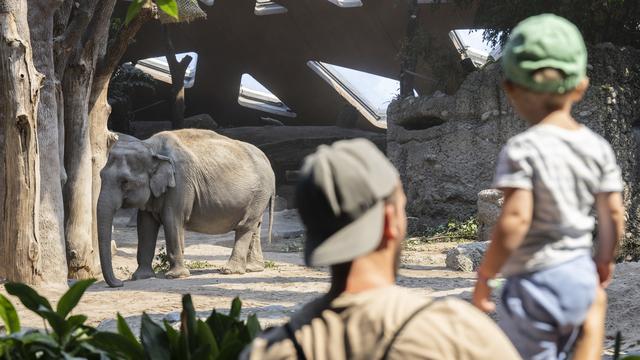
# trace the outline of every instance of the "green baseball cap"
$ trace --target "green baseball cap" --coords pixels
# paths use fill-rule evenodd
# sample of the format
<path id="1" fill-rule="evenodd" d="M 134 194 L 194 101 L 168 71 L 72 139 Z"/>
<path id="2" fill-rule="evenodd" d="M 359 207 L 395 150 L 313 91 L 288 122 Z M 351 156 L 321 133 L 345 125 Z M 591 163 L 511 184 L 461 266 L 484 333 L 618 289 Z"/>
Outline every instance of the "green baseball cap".
<path id="1" fill-rule="evenodd" d="M 306 236 L 304 253 L 306 265 L 321 266 L 345 263 L 375 250 L 381 242 L 384 223 L 384 200 L 391 195 L 400 183 L 398 172 L 382 152 L 378 150 L 374 144 L 364 138 L 338 141 L 329 146 L 321 145 L 316 152 L 306 157 L 304 163 L 296 190 L 296 206 L 306 229 Z"/>
<path id="2" fill-rule="evenodd" d="M 518 24 L 513 30 L 503 52 L 502 64 L 506 78 L 515 83 L 536 92 L 555 93 L 564 93 L 575 88 L 586 76 L 587 58 L 587 50 L 581 34 L 577 27 L 572 23 L 564 18 L 551 14 L 542 14 L 527 18 Z M 538 82 L 533 79 L 533 72 L 545 68 L 551 68 L 559 70 L 564 74 L 564 78 L 552 81 Z"/>

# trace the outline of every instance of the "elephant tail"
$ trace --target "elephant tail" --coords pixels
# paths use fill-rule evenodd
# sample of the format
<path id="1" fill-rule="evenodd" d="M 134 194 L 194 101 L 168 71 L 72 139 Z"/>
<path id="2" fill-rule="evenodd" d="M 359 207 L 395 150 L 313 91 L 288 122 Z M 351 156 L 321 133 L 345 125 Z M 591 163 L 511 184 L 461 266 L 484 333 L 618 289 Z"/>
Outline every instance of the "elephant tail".
<path id="1" fill-rule="evenodd" d="M 275 191 L 274 191 L 270 199 L 269 209 L 269 217 L 268 238 L 268 243 L 271 244 L 272 240 L 272 234 L 274 218 L 275 203 L 276 197 Z"/>

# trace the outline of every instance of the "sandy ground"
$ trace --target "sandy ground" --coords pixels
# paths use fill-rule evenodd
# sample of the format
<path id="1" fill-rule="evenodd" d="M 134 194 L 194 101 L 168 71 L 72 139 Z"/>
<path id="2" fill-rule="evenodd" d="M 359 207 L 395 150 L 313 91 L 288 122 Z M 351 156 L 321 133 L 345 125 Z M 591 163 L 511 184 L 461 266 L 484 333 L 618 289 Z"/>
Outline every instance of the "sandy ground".
<path id="1" fill-rule="evenodd" d="M 140 313 L 146 312 L 156 319 L 176 320 L 181 307 L 181 294 L 190 293 L 199 314 L 206 317 L 213 308 L 226 311 L 235 295 L 243 300 L 243 314 L 256 313 L 264 326 L 283 322 L 304 303 L 322 294 L 328 287 L 328 274 L 325 268 L 307 268 L 303 266 L 301 252 L 302 230 L 294 211 L 277 212 L 272 245 L 266 242 L 266 229 L 263 229 L 263 249 L 268 265 L 264 272 L 239 275 L 222 275 L 218 271 L 230 255 L 233 238 L 232 234 L 215 236 L 192 233 L 186 235 L 185 258 L 189 261 L 207 262 L 211 268 L 192 270 L 190 278 L 171 280 L 160 278 L 126 282 L 123 288 L 109 289 L 104 282 L 99 282 L 90 288 L 75 311 L 89 316 L 89 324 L 105 329 L 115 329 L 115 314 L 119 311 L 136 331 L 139 327 Z M 474 274 L 452 271 L 445 268 L 445 253 L 456 243 L 434 243 L 408 246 L 404 253 L 398 283 L 415 291 L 418 296 L 458 296 L 469 300 L 474 283 Z M 614 282 L 609 291 L 609 312 L 607 318 L 607 347 L 612 348 L 616 332 L 621 330 L 623 338 L 622 349 L 626 352 L 636 352 L 640 350 L 640 263 L 627 263 L 617 266 Z M 126 214 L 116 220 L 114 235 L 118 248 L 114 261 L 114 269 L 118 278 L 127 279 L 136 268 L 136 228 L 127 226 Z M 18 306 L 23 326 L 42 327 L 42 321 L 22 307 Z M 64 289 L 48 287 L 37 290 L 54 302 L 60 297 Z M 164 247 L 164 237 L 161 231 L 157 249 Z"/>

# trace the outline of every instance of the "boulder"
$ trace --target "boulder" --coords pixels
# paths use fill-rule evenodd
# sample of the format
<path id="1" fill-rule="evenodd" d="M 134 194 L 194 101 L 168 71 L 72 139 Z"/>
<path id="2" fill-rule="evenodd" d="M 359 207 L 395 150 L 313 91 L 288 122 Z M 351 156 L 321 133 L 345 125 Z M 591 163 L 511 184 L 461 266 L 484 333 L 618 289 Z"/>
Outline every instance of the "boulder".
<path id="1" fill-rule="evenodd" d="M 130 127 L 133 136 L 137 138 L 142 140 L 146 139 L 159 132 L 173 129 L 172 128 L 172 123 L 169 121 L 131 121 Z"/>
<path id="2" fill-rule="evenodd" d="M 447 252 L 446 259 L 446 267 L 452 270 L 468 272 L 472 272 L 477 270 L 489 245 L 489 241 L 477 242 L 461 244 Z"/>
<path id="3" fill-rule="evenodd" d="M 491 232 L 493 227 L 499 218 L 503 202 L 503 195 L 502 191 L 495 189 L 487 189 L 478 193 L 477 207 L 478 209 L 477 217 L 478 229 L 478 241 L 486 241 L 490 240 Z"/>
<path id="4" fill-rule="evenodd" d="M 217 122 L 208 114 L 199 114 L 191 116 L 184 118 L 184 128 L 192 128 L 201 129 L 216 130 L 219 126 Z"/>
<path id="5" fill-rule="evenodd" d="M 261 149 L 269 159 L 276 175 L 277 189 L 277 194 L 285 198 L 289 208 L 294 205 L 294 188 L 296 181 L 296 173 L 301 167 L 304 157 L 316 150 L 319 145 L 332 143 L 339 140 L 355 138 L 366 138 L 373 142 L 384 153 L 386 146 L 386 134 L 353 129 L 347 129 L 334 126 L 263 126 L 261 127 L 241 127 L 220 129 L 218 132 L 228 137 L 250 143 Z"/>
<path id="6" fill-rule="evenodd" d="M 468 75 L 455 94 L 447 95 L 440 93 L 429 96 L 393 100 L 388 109 L 387 155 L 399 170 L 408 199 L 407 214 L 418 218 L 427 226 L 435 226 L 446 223 L 448 219 L 466 219 L 477 213 L 478 191 L 490 188 L 498 153 L 508 139 L 526 128 L 524 121 L 518 118 L 501 89 L 502 75 L 500 65 L 494 62 Z M 637 61 L 640 56 L 640 50 L 608 44 L 589 47 L 589 76 L 591 84 L 583 100 L 573 107 L 573 116 L 612 143 L 625 183 L 624 197 L 628 220 L 622 254 L 634 259 L 640 259 L 640 191 L 640 167 L 638 155 L 640 150 L 640 65 Z"/>

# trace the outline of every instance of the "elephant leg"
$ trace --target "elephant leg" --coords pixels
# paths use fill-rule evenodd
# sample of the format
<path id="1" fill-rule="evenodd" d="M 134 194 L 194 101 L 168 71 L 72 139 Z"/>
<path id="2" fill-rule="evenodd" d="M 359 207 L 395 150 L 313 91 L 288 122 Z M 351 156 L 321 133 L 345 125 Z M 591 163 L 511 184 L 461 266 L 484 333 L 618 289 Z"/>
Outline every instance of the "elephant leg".
<path id="1" fill-rule="evenodd" d="M 184 228 L 182 224 L 178 225 L 176 219 L 172 218 L 164 222 L 164 228 L 168 259 L 169 257 L 170 268 L 165 275 L 168 279 L 188 277 L 191 274 L 184 264 Z"/>
<path id="2" fill-rule="evenodd" d="M 138 267 L 132 276 L 132 280 L 136 280 L 150 278 L 155 276 L 152 266 L 160 224 L 153 216 L 151 213 L 144 211 L 139 211 L 137 217 L 137 226 L 138 240 L 137 259 Z"/>
<path id="3" fill-rule="evenodd" d="M 260 272 L 264 270 L 264 260 L 261 247 L 261 224 L 258 224 L 257 229 L 253 232 L 251 241 L 248 252 L 247 261 L 246 272 Z"/>
<path id="4" fill-rule="evenodd" d="M 252 241 L 253 233 L 252 229 L 236 229 L 235 234 L 235 241 L 231 256 L 226 265 L 221 268 L 220 272 L 223 274 L 244 274 L 246 270 L 248 252 Z"/>

